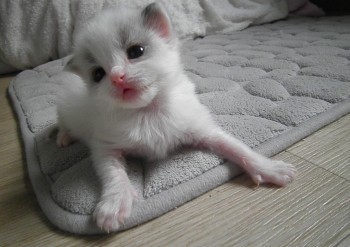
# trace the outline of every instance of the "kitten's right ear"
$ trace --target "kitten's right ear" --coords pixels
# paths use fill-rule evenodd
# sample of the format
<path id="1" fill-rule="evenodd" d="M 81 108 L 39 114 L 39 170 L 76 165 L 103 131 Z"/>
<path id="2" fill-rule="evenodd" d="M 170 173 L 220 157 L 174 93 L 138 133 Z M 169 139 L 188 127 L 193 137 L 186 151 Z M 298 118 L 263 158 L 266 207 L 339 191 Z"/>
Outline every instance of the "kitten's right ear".
<path id="1" fill-rule="evenodd" d="M 145 7 L 145 8 L 142 12 L 143 22 L 145 26 L 154 30 L 162 37 L 165 38 L 170 38 L 172 30 L 171 21 L 163 7 L 158 3 L 154 2 Z"/>
<path id="2" fill-rule="evenodd" d="M 76 60 L 74 56 L 72 56 L 66 63 L 63 70 L 69 72 L 73 73 L 79 76 L 80 76 L 80 69 L 76 62 Z"/>

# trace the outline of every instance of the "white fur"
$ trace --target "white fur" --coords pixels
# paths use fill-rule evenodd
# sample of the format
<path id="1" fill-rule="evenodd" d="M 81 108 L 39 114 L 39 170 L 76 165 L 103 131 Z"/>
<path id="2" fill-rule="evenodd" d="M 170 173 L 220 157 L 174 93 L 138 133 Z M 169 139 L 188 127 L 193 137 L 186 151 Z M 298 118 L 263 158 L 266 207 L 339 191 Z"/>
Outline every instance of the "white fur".
<path id="1" fill-rule="evenodd" d="M 57 140 L 58 146 L 67 146 L 71 140 L 70 136 L 81 140 L 88 144 L 91 150 L 94 166 L 102 184 L 102 196 L 95 210 L 94 215 L 97 225 L 108 232 L 118 229 L 131 212 L 132 202 L 136 195 L 125 172 L 124 155 L 139 155 L 151 159 L 161 159 L 183 145 L 190 145 L 211 150 L 242 166 L 257 184 L 270 182 L 283 186 L 292 181 L 295 174 L 295 167 L 280 161 L 273 161 L 254 152 L 243 143 L 222 131 L 213 120 L 208 110 L 198 100 L 193 85 L 183 71 L 179 56 L 177 39 L 173 35 L 169 21 L 170 36 L 164 38 L 157 34 L 156 28 L 147 26 L 139 13 L 127 11 L 116 13 L 109 10 L 90 23 L 80 36 L 72 59 L 68 67 L 82 77 L 86 84 L 75 84 L 62 96 L 58 108 L 60 129 Z M 125 72 L 136 88 L 143 92 L 135 99 L 127 102 L 115 96 L 118 89 L 111 83 L 110 74 L 116 66 Z M 98 84 L 92 82 L 90 73 L 95 64 L 86 58 L 87 51 L 93 56 L 97 64 L 105 69 L 106 75 Z M 125 50 L 132 44 L 143 44 L 146 48 L 144 55 L 134 61 L 127 61 Z M 167 18 L 167 16 L 160 6 L 154 4 L 153 9 Z"/>

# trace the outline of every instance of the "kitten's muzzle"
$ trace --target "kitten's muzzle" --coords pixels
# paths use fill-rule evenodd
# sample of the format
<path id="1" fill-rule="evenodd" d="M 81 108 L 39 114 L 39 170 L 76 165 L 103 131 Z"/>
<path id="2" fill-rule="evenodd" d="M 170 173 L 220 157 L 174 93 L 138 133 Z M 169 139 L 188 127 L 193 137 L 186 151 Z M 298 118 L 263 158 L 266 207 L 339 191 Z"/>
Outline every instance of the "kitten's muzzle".
<path id="1" fill-rule="evenodd" d="M 125 73 L 121 71 L 119 67 L 113 67 L 111 71 L 110 77 L 112 85 L 117 89 L 115 96 L 122 99 L 127 101 L 132 100 L 136 98 L 138 94 L 138 91 L 133 80 L 128 80 Z"/>

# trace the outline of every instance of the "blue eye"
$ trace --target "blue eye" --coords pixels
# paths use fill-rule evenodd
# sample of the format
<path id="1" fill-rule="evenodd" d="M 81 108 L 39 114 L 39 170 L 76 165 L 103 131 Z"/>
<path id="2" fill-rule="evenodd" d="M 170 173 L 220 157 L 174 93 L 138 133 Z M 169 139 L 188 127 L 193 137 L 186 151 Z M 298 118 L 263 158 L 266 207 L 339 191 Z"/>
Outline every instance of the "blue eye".
<path id="1" fill-rule="evenodd" d="M 143 46 L 139 45 L 132 45 L 134 46 L 130 46 L 127 50 L 127 53 L 128 59 L 135 59 L 141 57 L 144 53 L 145 48 Z"/>
<path id="2" fill-rule="evenodd" d="M 102 80 L 106 73 L 104 69 L 102 67 L 99 67 L 95 68 L 92 72 L 92 78 L 94 82 L 98 83 Z"/>

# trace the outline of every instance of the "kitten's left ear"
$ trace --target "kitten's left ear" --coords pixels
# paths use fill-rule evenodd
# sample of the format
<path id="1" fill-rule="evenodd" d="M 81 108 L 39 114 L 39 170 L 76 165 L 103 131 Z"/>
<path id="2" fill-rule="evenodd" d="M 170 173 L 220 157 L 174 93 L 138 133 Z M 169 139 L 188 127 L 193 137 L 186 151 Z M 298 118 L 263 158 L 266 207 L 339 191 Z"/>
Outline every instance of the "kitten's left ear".
<path id="1" fill-rule="evenodd" d="M 172 27 L 170 19 L 161 4 L 154 2 L 156 3 L 149 4 L 142 12 L 143 22 L 145 26 L 154 30 L 162 37 L 165 38 L 170 38 L 172 31 Z"/>

